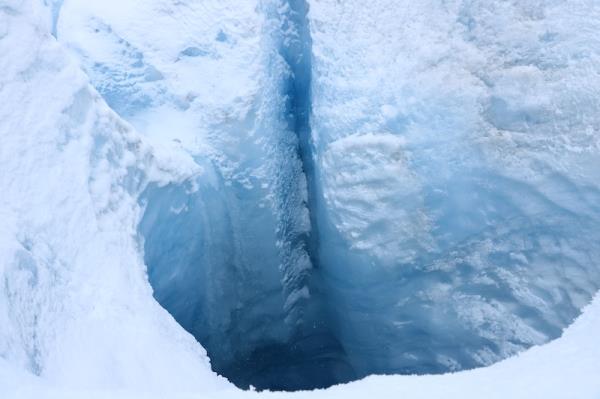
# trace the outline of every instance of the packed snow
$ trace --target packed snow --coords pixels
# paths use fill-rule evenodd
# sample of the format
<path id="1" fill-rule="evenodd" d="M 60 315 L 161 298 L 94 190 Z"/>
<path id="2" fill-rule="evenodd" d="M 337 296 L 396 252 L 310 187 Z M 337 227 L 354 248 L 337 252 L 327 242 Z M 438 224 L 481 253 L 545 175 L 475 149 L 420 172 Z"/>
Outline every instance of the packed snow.
<path id="1" fill-rule="evenodd" d="M 0 68 L 2 72 L 0 79 L 0 171 L 1 200 L 0 271 L 0 355 L 3 363 L 0 384 L 2 392 L 16 382 L 18 388 L 26 388 L 31 378 L 13 380 L 13 373 L 39 375 L 49 384 L 63 387 L 114 388 L 133 386 L 155 389 L 182 387 L 201 389 L 229 385 L 212 373 L 204 350 L 153 300 L 142 257 L 135 235 L 141 209 L 136 200 L 140 190 L 149 182 L 176 181 L 199 172 L 196 165 L 183 155 L 160 162 L 128 124 L 118 117 L 90 85 L 86 76 L 67 51 L 51 37 L 47 11 L 36 2 L 3 1 L 0 13 Z"/>
<path id="2" fill-rule="evenodd" d="M 0 0 L 0 397 L 179 397 L 186 398 L 289 397 L 530 398 L 599 398 L 600 265 L 600 136 L 600 6 L 593 0 L 554 1 L 378 0 L 368 4 L 355 0 L 147 0 Z"/>

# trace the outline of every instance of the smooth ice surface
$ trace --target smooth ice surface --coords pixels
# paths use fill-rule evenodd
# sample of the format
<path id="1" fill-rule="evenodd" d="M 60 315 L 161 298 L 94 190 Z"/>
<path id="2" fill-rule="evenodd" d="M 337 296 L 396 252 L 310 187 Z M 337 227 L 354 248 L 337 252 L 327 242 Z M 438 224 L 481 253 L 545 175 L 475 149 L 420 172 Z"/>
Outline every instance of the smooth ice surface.
<path id="1" fill-rule="evenodd" d="M 375 373 L 436 373 L 487 365 L 559 336 L 590 300 L 600 284 L 598 231 L 600 190 L 598 40 L 600 9 L 593 1 L 372 1 L 368 7 L 357 1 L 84 1 L 0 0 L 0 217 L 0 394 L 4 397 L 108 397 L 165 396 L 199 397 L 288 396 L 240 391 L 209 370 L 210 366 L 241 387 L 289 389 L 322 387 Z M 334 388 L 295 396 L 522 397 L 595 397 L 599 394 L 598 299 L 560 339 L 484 369 L 439 376 L 381 376 Z"/>

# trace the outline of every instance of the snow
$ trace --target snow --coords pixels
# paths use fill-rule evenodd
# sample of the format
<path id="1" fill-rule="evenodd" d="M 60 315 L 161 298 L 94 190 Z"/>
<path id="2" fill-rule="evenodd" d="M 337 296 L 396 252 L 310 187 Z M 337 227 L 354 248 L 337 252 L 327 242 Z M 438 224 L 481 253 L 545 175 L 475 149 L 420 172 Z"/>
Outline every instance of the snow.
<path id="1" fill-rule="evenodd" d="M 167 146 L 176 140 L 193 153 L 201 152 L 212 129 L 233 119 L 241 119 L 248 113 L 259 88 L 259 75 L 258 64 L 261 54 L 259 39 L 260 18 L 255 9 L 257 3 L 249 1 L 235 3 L 215 1 L 174 5 L 161 1 L 89 1 L 66 0 L 61 9 L 57 30 L 60 41 L 82 58 L 83 64 L 94 85 L 110 106 L 152 140 Z"/>
<path id="2" fill-rule="evenodd" d="M 600 212 L 598 116 L 600 7 L 593 1 L 404 1 L 312 0 L 306 18 L 304 1 L 166 1 L 0 0 L 0 366 L 0 394 L 3 398 L 158 397 L 206 398 L 285 397 L 533 398 L 600 398 L 600 345 L 596 344 L 600 323 L 600 247 L 597 240 Z M 226 372 L 241 385 L 254 381 L 269 387 L 315 386 L 376 374 L 361 380 L 321 390 L 294 393 L 242 391 L 212 371 L 206 348 L 210 352 L 214 369 Z M 484 365 L 489 367 L 436 375 L 409 375 L 447 372 Z M 294 380 L 286 386 L 277 379 Z"/>
<path id="3" fill-rule="evenodd" d="M 99 388 L 173 389 L 179 387 L 202 389 L 229 385 L 212 374 L 205 351 L 152 298 L 135 233 L 140 208 L 136 201 L 140 191 L 149 182 L 177 181 L 198 171 L 183 155 L 174 164 L 158 161 L 130 126 L 109 109 L 73 60 L 50 35 L 46 10 L 36 2 L 3 2 L 0 13 L 0 26 L 6 27 L 0 40 L 0 67 L 3 72 L 0 82 L 0 136 L 0 184 L 2 191 L 0 210 L 3 221 L 0 236 L 1 259 L 0 264 L 0 356 L 2 360 L 2 391 L 9 390 L 13 379 L 27 372 L 41 377 L 48 386 Z"/>

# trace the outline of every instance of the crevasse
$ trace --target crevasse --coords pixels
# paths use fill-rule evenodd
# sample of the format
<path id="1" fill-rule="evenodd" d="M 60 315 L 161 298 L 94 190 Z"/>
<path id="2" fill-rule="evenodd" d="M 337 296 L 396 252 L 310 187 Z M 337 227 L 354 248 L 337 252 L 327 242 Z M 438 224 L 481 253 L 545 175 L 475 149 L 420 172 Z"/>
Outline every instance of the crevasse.
<path id="1" fill-rule="evenodd" d="M 270 117 L 255 116 L 252 124 L 271 140 L 270 148 L 272 159 L 264 160 L 258 152 L 255 160 L 271 165 L 274 199 L 268 207 L 264 205 L 265 193 L 255 189 L 228 184 L 217 168 L 202 159 L 196 159 L 212 176 L 207 184 L 206 174 L 194 182 L 163 187 L 150 186 L 142 198 L 145 210 L 140 226 L 149 277 L 157 299 L 185 329 L 192 333 L 208 351 L 213 368 L 241 387 L 253 386 L 260 389 L 296 390 L 323 387 L 354 378 L 352 367 L 346 362 L 343 348 L 331 331 L 323 288 L 318 275 L 317 226 L 312 210 L 315 206 L 313 157 L 310 133 L 311 81 L 311 44 L 307 16 L 307 4 L 303 1 L 265 2 L 262 9 L 266 18 L 265 39 L 275 50 L 267 54 L 269 84 L 265 85 L 265 97 L 279 99 L 261 105 Z"/>
<path id="2" fill-rule="evenodd" d="M 61 12 L 74 17 L 70 39 L 96 87 L 112 108 L 162 147 L 184 147 L 204 172 L 183 182 L 149 186 L 140 200 L 145 209 L 138 230 L 156 300 L 209 351 L 213 369 L 243 387 L 293 390 L 320 387 L 378 373 L 436 373 L 486 365 L 558 336 L 600 286 L 600 272 L 594 261 L 600 252 L 595 238 L 600 214 L 596 153 L 592 144 L 597 101 L 595 93 L 577 85 L 592 71 L 586 61 L 563 65 L 561 59 L 581 60 L 573 33 L 539 33 L 568 28 L 545 6 L 482 2 L 457 6 L 381 0 L 364 7 L 363 1 L 270 1 L 257 2 L 211 1 L 181 5 L 129 9 L 127 18 L 81 2 L 79 8 L 93 7 L 87 16 L 66 1 Z M 157 39 L 148 22 L 156 20 L 178 40 Z M 514 40 L 512 21 L 526 21 L 519 32 L 526 40 Z M 206 142 L 209 152 L 194 146 L 195 140 Z"/>

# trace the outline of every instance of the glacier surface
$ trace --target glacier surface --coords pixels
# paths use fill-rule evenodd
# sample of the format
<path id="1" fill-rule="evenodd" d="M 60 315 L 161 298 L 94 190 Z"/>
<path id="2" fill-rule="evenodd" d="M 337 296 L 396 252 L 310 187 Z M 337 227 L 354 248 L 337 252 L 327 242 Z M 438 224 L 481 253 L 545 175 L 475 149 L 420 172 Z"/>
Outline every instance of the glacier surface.
<path id="1" fill-rule="evenodd" d="M 2 189 L 0 239 L 0 392 L 65 396 L 65 388 L 104 396 L 109 389 L 173 392 L 230 397 L 244 395 L 209 368 L 243 388 L 291 390 L 325 387 L 375 374 L 435 374 L 489 365 L 560 336 L 600 288 L 600 230 L 599 49 L 600 7 L 593 1 L 406 1 L 379 0 L 366 7 L 362 2 L 325 0 L 166 1 L 0 0 L 0 138 L 0 185 Z M 600 363 L 591 338 L 599 326 L 596 301 L 563 339 L 486 369 L 441 376 L 374 377 L 314 395 L 332 396 L 374 391 L 425 397 L 496 395 L 559 395 L 568 379 L 558 371 L 580 355 L 581 362 L 568 377 L 579 382 L 581 397 L 592 397 L 600 391 L 592 378 Z M 511 392 L 496 381 L 516 381 Z"/>

